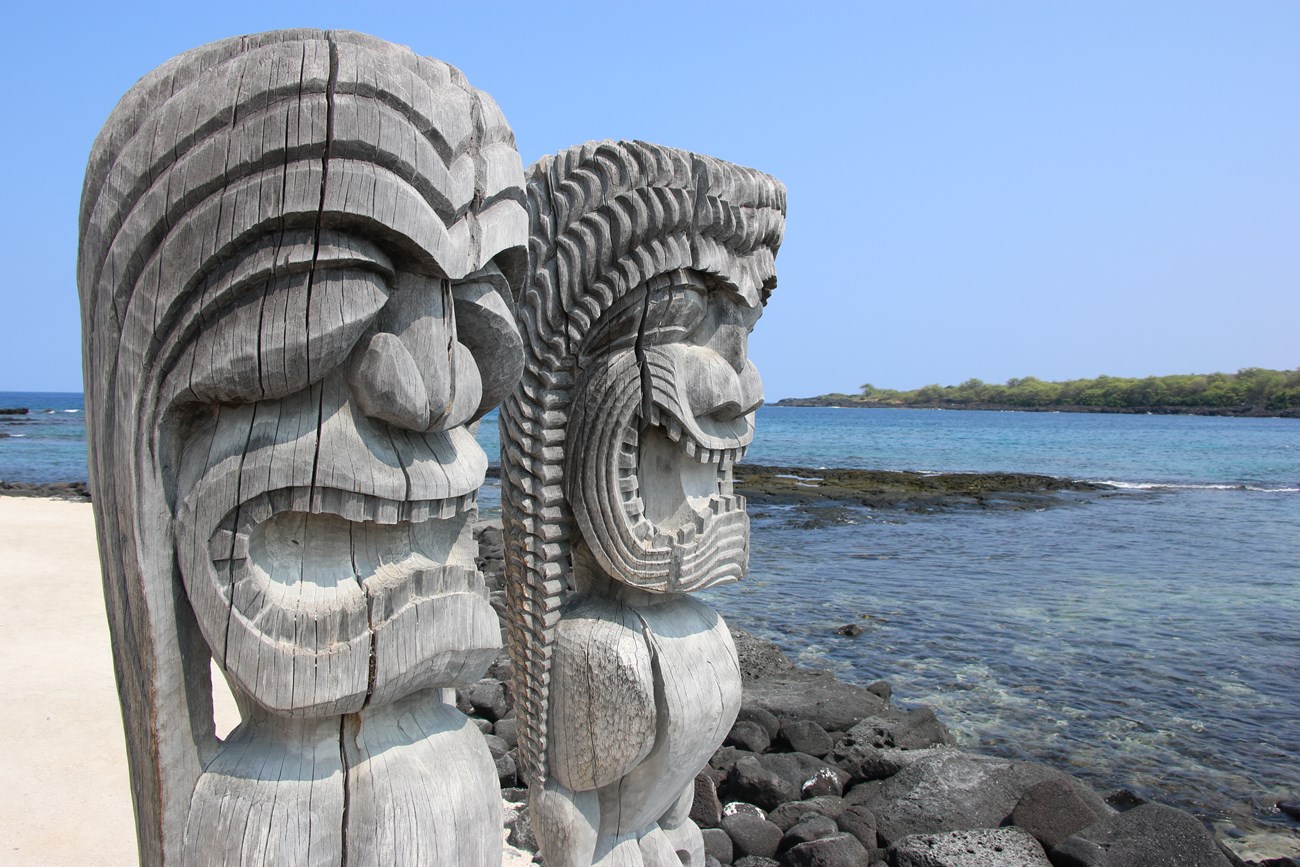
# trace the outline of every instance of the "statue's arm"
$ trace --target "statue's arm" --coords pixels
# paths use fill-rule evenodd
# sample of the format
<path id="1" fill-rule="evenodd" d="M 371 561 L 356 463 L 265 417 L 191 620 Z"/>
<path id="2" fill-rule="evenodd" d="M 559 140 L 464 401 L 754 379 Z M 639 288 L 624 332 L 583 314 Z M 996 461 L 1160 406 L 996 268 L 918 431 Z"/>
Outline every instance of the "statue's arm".
<path id="1" fill-rule="evenodd" d="M 631 609 L 613 603 L 593 601 L 582 605 L 565 616 L 558 626 L 553 661 L 548 722 L 548 762 L 551 779 L 574 792 L 593 791 L 620 779 L 652 750 L 656 735 L 657 711 L 655 702 L 653 658 L 639 617 Z"/>

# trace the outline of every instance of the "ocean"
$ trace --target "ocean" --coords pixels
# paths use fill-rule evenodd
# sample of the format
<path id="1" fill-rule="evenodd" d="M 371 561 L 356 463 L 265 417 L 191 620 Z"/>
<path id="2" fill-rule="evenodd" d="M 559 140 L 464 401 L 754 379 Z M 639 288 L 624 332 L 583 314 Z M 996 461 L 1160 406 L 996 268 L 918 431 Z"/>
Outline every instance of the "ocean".
<path id="1" fill-rule="evenodd" d="M 1277 800 L 1300 800 L 1300 420 L 1094 414 L 764 407 L 747 461 L 755 464 L 928 471 L 1031 472 L 1109 483 L 1115 491 L 1042 510 L 835 511 L 833 521 L 812 521 L 796 507 L 753 506 L 751 573 L 743 582 L 706 593 L 728 621 L 776 642 L 803 664 L 825 667 L 854 682 L 891 681 L 897 703 L 933 705 L 964 746 L 989 754 L 1046 762 L 1070 771 L 1104 791 L 1120 788 L 1195 812 L 1222 833 L 1271 831 L 1300 837 L 1300 826 L 1275 810 Z M 34 482 L 85 480 L 82 395 L 0 392 L 0 406 L 28 406 L 28 416 L 0 416 L 0 480 Z M 490 456 L 499 448 L 494 414 L 485 419 L 478 436 Z M 489 484 L 480 500 L 485 516 L 499 509 L 499 488 Z M 838 636 L 834 628 L 852 622 L 866 628 L 856 639 Z"/>

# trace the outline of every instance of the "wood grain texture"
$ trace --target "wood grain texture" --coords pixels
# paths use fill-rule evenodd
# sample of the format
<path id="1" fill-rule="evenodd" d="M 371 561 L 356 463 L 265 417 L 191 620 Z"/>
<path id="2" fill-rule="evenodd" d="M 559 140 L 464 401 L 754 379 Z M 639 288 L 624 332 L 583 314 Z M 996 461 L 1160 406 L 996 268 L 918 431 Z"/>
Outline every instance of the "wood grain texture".
<path id="1" fill-rule="evenodd" d="M 499 646 L 498 624 L 472 557 L 475 497 L 488 463 L 465 426 L 513 387 L 523 360 L 511 307 L 526 262 L 523 178 L 512 135 L 497 106 L 450 66 L 362 34 L 298 30 L 234 38 L 186 52 L 144 77 L 118 104 L 92 148 L 82 197 L 79 261 L 90 468 L 142 863 L 447 863 L 448 852 L 464 852 L 463 864 L 499 863 L 500 821 L 495 769 L 477 731 L 445 701 L 447 689 L 478 680 Z M 246 719 L 224 743 L 213 734 L 209 659 L 228 680 Z"/>
<path id="2" fill-rule="evenodd" d="M 732 468 L 752 439 L 752 412 L 762 401 L 761 381 L 747 355 L 747 336 L 775 284 L 774 259 L 784 227 L 785 188 L 760 172 L 678 150 L 639 142 L 594 142 L 544 158 L 528 171 L 529 274 L 516 308 L 525 347 L 524 374 L 500 413 L 509 643 L 514 666 L 520 752 L 538 841 L 548 864 L 702 865 L 703 839 L 688 817 L 694 775 L 724 738 L 739 708 L 740 673 L 727 630 L 715 613 L 686 594 L 743 577 L 748 559 L 748 519 L 733 489 Z"/>

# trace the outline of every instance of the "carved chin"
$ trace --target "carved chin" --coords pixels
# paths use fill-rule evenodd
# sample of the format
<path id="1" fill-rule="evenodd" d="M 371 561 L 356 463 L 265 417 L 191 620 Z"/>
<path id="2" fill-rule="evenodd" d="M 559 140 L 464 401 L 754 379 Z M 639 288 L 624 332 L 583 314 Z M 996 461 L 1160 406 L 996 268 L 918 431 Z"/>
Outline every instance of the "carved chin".
<path id="1" fill-rule="evenodd" d="M 481 574 L 474 569 L 472 525 L 476 513 L 474 493 L 447 499 L 405 502 L 335 490 L 289 488 L 261 494 L 231 510 L 210 537 L 208 556 L 199 567 L 209 580 L 187 583 L 202 626 L 234 684 L 272 711 L 297 715 L 349 712 L 372 702 L 390 701 L 421 688 L 456 685 L 475 678 L 499 648 L 499 631 Z M 219 619 L 225 634 L 211 635 Z"/>

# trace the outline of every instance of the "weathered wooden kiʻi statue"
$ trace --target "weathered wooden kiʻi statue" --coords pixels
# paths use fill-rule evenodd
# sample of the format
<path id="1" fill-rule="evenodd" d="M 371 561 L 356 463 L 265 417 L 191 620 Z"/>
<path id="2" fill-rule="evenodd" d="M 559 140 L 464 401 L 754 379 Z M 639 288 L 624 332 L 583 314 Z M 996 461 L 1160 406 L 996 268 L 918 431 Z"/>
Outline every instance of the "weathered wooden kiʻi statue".
<path id="1" fill-rule="evenodd" d="M 500 864 L 501 820 L 497 774 L 481 734 L 448 700 L 451 687 L 478 680 L 500 647 L 500 627 L 474 563 L 476 496 L 488 463 L 467 427 L 510 392 L 519 377 L 523 348 L 510 306 L 526 265 L 527 220 L 522 169 L 510 130 L 496 105 L 448 65 L 358 33 L 283 31 L 221 41 L 180 55 L 142 79 L 115 108 L 92 150 L 83 194 L 79 265 L 91 478 L 142 857 L 145 864 Z M 244 719 L 224 742 L 213 736 L 210 657 L 228 680 Z"/>
<path id="2" fill-rule="evenodd" d="M 586 144 L 540 160 L 528 173 L 529 281 L 516 303 L 527 354 L 523 379 L 501 408 L 503 498 L 509 625 L 522 770 L 529 783 L 532 823 L 547 866 L 704 864 L 701 833 L 689 818 L 695 776 L 723 740 L 740 709 L 741 681 L 735 648 L 720 616 L 689 593 L 741 578 L 748 567 L 748 523 L 743 499 L 732 492 L 732 468 L 752 439 L 754 411 L 763 399 L 759 375 L 747 357 L 747 337 L 775 284 L 774 259 L 784 228 L 785 188 L 767 175 L 710 158 L 641 142 Z"/>

